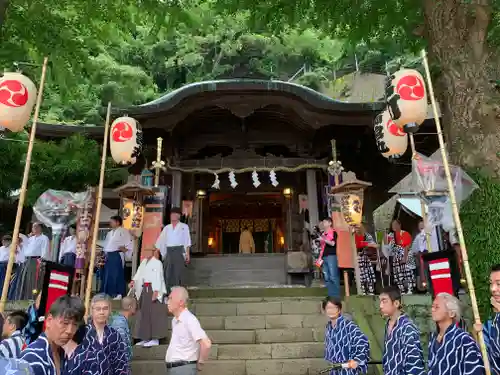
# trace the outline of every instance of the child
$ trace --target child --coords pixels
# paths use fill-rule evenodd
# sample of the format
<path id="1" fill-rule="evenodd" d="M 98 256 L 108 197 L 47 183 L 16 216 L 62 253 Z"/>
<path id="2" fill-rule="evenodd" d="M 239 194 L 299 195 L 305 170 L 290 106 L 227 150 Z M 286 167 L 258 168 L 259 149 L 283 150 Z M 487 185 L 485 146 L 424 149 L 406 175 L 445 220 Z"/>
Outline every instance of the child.
<path id="1" fill-rule="evenodd" d="M 0 342 L 0 355 L 6 358 L 19 358 L 22 350 L 27 346 L 21 332 L 27 323 L 28 319 L 28 315 L 23 311 L 19 310 L 11 313 L 5 318 L 3 326 L 3 336 L 7 338 Z"/>

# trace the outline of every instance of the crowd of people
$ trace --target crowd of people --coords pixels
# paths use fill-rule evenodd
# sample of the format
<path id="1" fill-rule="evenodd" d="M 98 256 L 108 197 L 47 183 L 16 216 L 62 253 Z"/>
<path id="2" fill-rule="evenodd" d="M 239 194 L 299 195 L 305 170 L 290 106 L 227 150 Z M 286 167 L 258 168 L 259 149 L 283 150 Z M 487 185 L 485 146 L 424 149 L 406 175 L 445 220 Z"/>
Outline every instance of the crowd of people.
<path id="1" fill-rule="evenodd" d="M 421 334 L 416 326 L 404 311 L 399 286 L 386 286 L 379 295 L 379 305 L 381 314 L 387 319 L 385 329 L 382 362 L 384 375 L 485 375 L 485 367 L 480 349 L 474 337 L 461 327 L 462 318 L 461 303 L 456 297 L 446 293 L 441 293 L 436 296 L 432 305 L 432 318 L 436 325 L 436 330 L 432 334 L 428 344 L 428 359 L 426 364 L 421 341 Z M 323 309 L 328 319 L 325 335 L 325 359 L 333 364 L 330 371 L 330 375 L 354 375 L 359 373 L 366 374 L 369 364 L 380 364 L 370 360 L 370 345 L 367 337 L 357 325 L 342 313 L 342 304 L 339 298 L 330 296 L 323 301 Z M 474 327 L 476 332 L 482 331 L 485 338 L 489 362 L 492 374 L 500 374 L 500 265 L 493 267 L 490 276 L 491 302 L 496 315 L 483 326 Z"/>
<path id="2" fill-rule="evenodd" d="M 121 310 L 112 315 L 112 299 L 104 294 L 97 294 L 92 298 L 88 317 L 84 316 L 86 311 L 80 298 L 72 296 L 64 296 L 57 299 L 51 306 L 43 321 L 43 329 L 41 334 L 27 328 L 42 323 L 31 320 L 29 313 L 22 311 L 14 311 L 3 317 L 3 332 L 4 340 L 0 342 L 0 373 L 5 374 L 4 369 L 10 369 L 9 375 L 27 374 L 38 375 L 130 375 L 133 343 L 128 321 L 137 312 L 137 303 L 134 297 L 126 297 L 121 300 Z M 173 287 L 168 297 L 168 312 L 173 316 L 171 340 L 165 355 L 166 366 L 169 375 L 194 374 L 201 369 L 209 354 L 211 342 L 195 316 L 187 308 L 189 294 L 184 287 Z M 39 301 L 29 308 L 37 310 Z M 168 330 L 165 326 L 164 333 Z"/>
<path id="3" fill-rule="evenodd" d="M 418 233 L 412 238 L 409 232 L 403 230 L 399 220 L 392 220 L 391 227 L 384 240 L 384 244 L 379 245 L 373 236 L 367 232 L 363 224 L 357 226 L 354 237 L 357 252 L 361 286 L 360 295 L 375 295 L 377 281 L 385 280 L 387 284 L 393 284 L 397 286 L 402 294 L 412 294 L 417 291 L 417 279 L 423 284 L 426 278 L 422 255 L 432 251 L 440 250 L 435 232 L 431 233 L 428 241 L 423 221 L 418 222 Z M 322 230 L 316 230 L 317 234 L 313 235 L 313 248 L 317 249 L 316 265 L 321 268 L 324 280 L 329 296 L 340 297 L 340 276 L 337 253 L 337 233 L 334 228 L 332 219 L 328 217 L 321 222 Z M 458 245 L 450 239 L 459 259 L 460 255 Z"/>

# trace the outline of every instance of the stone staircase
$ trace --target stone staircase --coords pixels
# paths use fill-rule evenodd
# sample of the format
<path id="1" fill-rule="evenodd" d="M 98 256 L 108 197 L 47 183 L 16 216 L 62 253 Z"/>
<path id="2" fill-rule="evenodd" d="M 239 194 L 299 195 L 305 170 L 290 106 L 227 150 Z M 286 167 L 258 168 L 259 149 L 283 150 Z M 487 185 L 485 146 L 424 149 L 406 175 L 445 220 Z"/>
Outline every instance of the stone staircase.
<path id="1" fill-rule="evenodd" d="M 213 342 L 210 360 L 205 366 L 202 374 L 211 375 L 255 375 L 259 374 L 280 375 L 311 375 L 328 366 L 323 359 L 325 318 L 321 314 L 321 297 L 311 296 L 307 297 L 239 297 L 217 298 L 195 298 L 189 308 L 198 316 L 203 327 Z M 132 369 L 133 374 L 163 375 L 165 371 L 164 359 L 167 345 L 162 345 L 154 348 L 135 348 Z"/>

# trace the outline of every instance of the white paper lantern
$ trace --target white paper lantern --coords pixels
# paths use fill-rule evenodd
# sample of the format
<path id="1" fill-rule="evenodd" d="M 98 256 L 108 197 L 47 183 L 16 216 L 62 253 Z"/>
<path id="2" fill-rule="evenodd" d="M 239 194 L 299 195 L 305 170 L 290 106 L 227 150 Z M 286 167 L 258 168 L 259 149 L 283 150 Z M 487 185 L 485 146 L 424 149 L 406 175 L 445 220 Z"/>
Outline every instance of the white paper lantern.
<path id="1" fill-rule="evenodd" d="M 348 225 L 353 226 L 360 225 L 362 222 L 362 203 L 361 199 L 358 195 L 354 194 L 345 194 L 340 198 L 341 211 L 343 215 L 345 221 Z"/>
<path id="2" fill-rule="evenodd" d="M 384 157 L 398 157 L 405 153 L 408 146 L 408 135 L 399 127 L 392 120 L 388 110 L 386 110 L 376 116 L 374 124 L 374 131 L 377 147 Z"/>
<path id="3" fill-rule="evenodd" d="M 112 123 L 110 133 L 110 149 L 113 159 L 118 163 L 124 165 L 134 164 L 141 152 L 142 148 L 142 133 L 140 125 L 136 120 L 130 117 L 119 117 Z"/>
<path id="4" fill-rule="evenodd" d="M 36 101 L 37 91 L 35 84 L 27 77 L 20 73 L 5 73 L 0 79 L 0 126 L 14 132 L 18 132 L 22 130 L 29 120 Z"/>
<path id="5" fill-rule="evenodd" d="M 389 77 L 388 84 L 386 90 L 387 105 L 392 119 L 397 126 L 403 129 L 405 125 L 415 123 L 419 125 L 424 122 L 427 116 L 427 108 L 428 108 L 426 87 L 422 76 L 418 71 L 410 69 L 403 69 L 396 72 Z M 415 128 L 408 128 L 413 131 L 418 130 Z"/>

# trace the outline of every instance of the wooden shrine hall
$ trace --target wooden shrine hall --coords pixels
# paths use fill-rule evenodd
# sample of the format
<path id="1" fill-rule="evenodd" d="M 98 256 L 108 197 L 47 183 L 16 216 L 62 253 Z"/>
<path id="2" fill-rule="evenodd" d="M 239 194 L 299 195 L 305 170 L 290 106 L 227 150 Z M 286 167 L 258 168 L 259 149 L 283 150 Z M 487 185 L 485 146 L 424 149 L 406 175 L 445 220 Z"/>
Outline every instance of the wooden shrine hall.
<path id="1" fill-rule="evenodd" d="M 385 107 L 381 97 L 379 102 L 341 102 L 303 86 L 288 82 L 238 79 L 195 83 L 187 85 L 149 103 L 115 112 L 116 117 L 125 113 L 140 122 L 143 131 L 144 147 L 139 161 L 128 169 L 131 176 L 141 176 L 157 158 L 157 138 L 162 137 L 161 157 L 169 166 L 160 175 L 160 186 L 166 186 L 166 203 L 162 211 L 164 224 L 168 223 L 169 207 L 178 206 L 185 210 L 192 237 L 192 263 L 189 267 L 189 284 L 197 286 L 246 285 L 270 285 L 287 283 L 287 253 L 300 251 L 306 253 L 310 250 L 306 231 L 327 215 L 325 187 L 328 183 L 327 166 L 332 157 L 332 139 L 336 143 L 335 154 L 346 170 L 353 171 L 360 180 L 372 182 L 372 187 L 365 193 L 364 213 L 366 220 L 371 221 L 371 211 L 386 200 L 388 188 L 409 172 L 409 164 L 390 163 L 378 153 L 373 135 L 373 119 Z M 69 126 L 40 124 L 36 137 L 54 140 L 78 132 L 102 141 L 104 129 L 100 126 Z M 252 233 L 255 245 L 255 254 L 239 254 L 240 231 L 247 227 Z M 269 171 L 273 168 L 277 169 L 274 180 Z M 428 119 L 422 126 L 434 126 Z M 229 170 L 236 170 L 233 182 Z M 257 171 L 258 185 L 252 174 Z M 223 173 L 213 173 L 224 168 Z"/>

